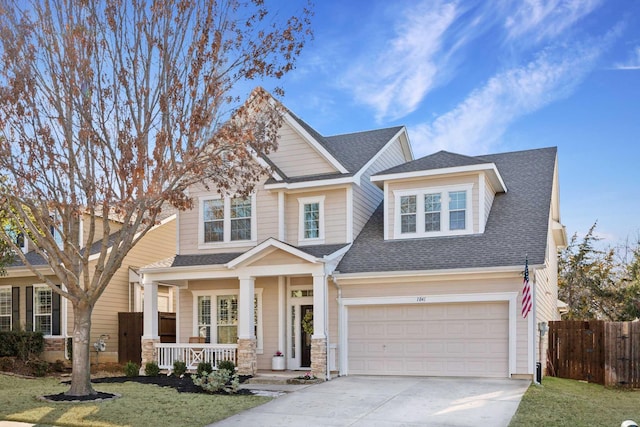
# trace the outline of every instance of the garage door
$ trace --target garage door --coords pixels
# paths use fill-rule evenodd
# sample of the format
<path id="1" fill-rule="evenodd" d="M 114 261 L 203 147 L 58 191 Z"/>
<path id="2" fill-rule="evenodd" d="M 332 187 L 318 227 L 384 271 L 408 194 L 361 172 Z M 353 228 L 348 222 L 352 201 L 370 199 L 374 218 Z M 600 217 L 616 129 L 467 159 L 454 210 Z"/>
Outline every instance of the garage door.
<path id="1" fill-rule="evenodd" d="M 478 303 L 356 306 L 348 307 L 348 373 L 353 374 L 503 377 L 508 377 L 508 303 L 504 302 Z"/>

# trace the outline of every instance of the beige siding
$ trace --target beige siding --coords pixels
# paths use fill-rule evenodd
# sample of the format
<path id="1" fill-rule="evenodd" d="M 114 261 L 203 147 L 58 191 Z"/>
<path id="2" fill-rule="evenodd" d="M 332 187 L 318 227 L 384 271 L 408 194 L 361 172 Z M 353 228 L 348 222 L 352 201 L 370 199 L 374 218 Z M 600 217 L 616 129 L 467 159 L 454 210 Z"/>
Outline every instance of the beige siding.
<path id="1" fill-rule="evenodd" d="M 287 176 L 292 177 L 331 173 L 338 171 L 332 165 L 291 127 L 285 123 L 279 131 L 278 149 L 268 155 L 269 159 L 281 169 Z"/>
<path id="2" fill-rule="evenodd" d="M 372 183 L 370 179 L 371 175 L 403 163 L 405 159 L 400 142 L 397 139 L 367 170 L 362 176 L 360 181 L 360 185 L 353 184 L 353 239 L 357 237 L 372 214 L 382 201 L 383 197 L 383 191 Z"/>
<path id="3" fill-rule="evenodd" d="M 479 220 L 478 209 L 479 203 L 478 174 L 466 174 L 462 175 L 455 175 L 444 177 L 440 177 L 428 178 L 390 182 L 388 186 L 389 192 L 387 204 L 388 206 L 388 223 L 385 225 L 388 227 L 390 240 L 394 238 L 395 192 L 414 189 L 418 190 L 433 187 L 449 186 L 470 184 L 473 185 L 471 198 L 473 233 L 478 232 L 479 228 Z"/>
<path id="4" fill-rule="evenodd" d="M 129 297 L 130 293 L 129 274 L 129 267 L 137 268 L 175 255 L 175 243 L 176 221 L 173 220 L 149 232 L 128 254 L 94 307 L 92 316 L 91 343 L 96 342 L 103 333 L 110 337 L 106 340 L 107 350 L 100 354 L 100 362 L 117 361 L 118 339 L 118 312 L 126 312 L 130 311 Z M 73 331 L 73 311 L 69 303 L 68 324 L 68 334 L 71 335 Z"/>
<path id="5" fill-rule="evenodd" d="M 346 242 L 346 190 L 345 188 L 331 190 L 295 193 L 286 196 L 285 209 L 285 216 L 286 238 L 287 242 L 293 245 L 299 245 L 300 205 L 298 201 L 301 198 L 324 196 L 324 210 L 325 244 L 337 244 Z"/>
<path id="6" fill-rule="evenodd" d="M 485 224 L 489 217 L 490 212 L 495 196 L 495 190 L 491 184 L 489 179 L 485 175 L 485 213 L 484 211 Z"/>
<path id="7" fill-rule="evenodd" d="M 91 243 L 102 239 L 104 230 L 104 222 L 102 218 L 96 217 L 94 224 L 94 236 Z M 90 228 L 91 224 L 88 216 L 84 216 L 82 224 L 82 238 L 84 242 L 89 238 Z M 122 227 L 121 223 L 114 221 L 109 220 L 108 223 L 109 229 L 108 233 L 112 234 L 118 231 Z"/>
<path id="8" fill-rule="evenodd" d="M 494 278 L 466 278 L 447 280 L 426 279 L 417 277 L 362 279 L 354 279 L 338 278 L 338 282 L 341 286 L 343 298 L 395 297 L 414 296 L 473 294 L 516 292 L 520 292 L 523 280 L 517 274 L 512 277 Z M 516 321 L 516 374 L 526 374 L 528 369 L 527 361 L 528 357 L 527 349 L 528 344 L 527 321 L 517 314 Z M 334 330 L 335 326 L 332 322 L 337 322 L 337 316 L 329 316 L 330 330 Z M 518 296 L 518 303 L 517 312 L 520 313 L 520 296 Z"/>
<path id="9" fill-rule="evenodd" d="M 195 186 L 190 188 L 190 194 L 193 198 L 194 202 L 194 207 L 190 210 L 179 213 L 179 225 L 180 229 L 179 238 L 179 251 L 180 255 L 207 253 L 243 252 L 248 249 L 246 244 L 239 246 L 235 246 L 231 243 L 223 246 L 215 247 L 199 248 L 199 219 L 200 211 L 199 198 L 217 194 L 216 190 L 212 188 L 208 190 L 202 186 Z M 256 208 L 255 217 L 257 221 L 257 235 L 254 240 L 258 242 L 264 241 L 270 237 L 278 238 L 278 200 L 277 193 L 264 190 L 264 181 L 256 186 Z"/>

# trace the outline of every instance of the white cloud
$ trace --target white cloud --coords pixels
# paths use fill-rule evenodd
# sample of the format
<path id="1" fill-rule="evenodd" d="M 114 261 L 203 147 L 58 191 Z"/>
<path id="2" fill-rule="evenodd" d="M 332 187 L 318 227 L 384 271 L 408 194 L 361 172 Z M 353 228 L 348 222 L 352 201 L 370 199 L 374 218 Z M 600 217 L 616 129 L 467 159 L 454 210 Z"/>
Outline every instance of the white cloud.
<path id="1" fill-rule="evenodd" d="M 372 61 L 367 57 L 362 57 L 360 63 L 349 69 L 342 83 L 355 93 L 356 100 L 374 108 L 377 120 L 385 118 L 397 119 L 414 111 L 427 94 L 434 86 L 438 75 L 442 70 L 443 64 L 438 63 L 437 57 L 440 52 L 445 34 L 455 20 L 459 11 L 455 3 L 438 1 L 440 2 L 423 2 L 417 6 L 413 6 L 399 13 L 399 19 L 395 22 L 393 38 L 381 49 L 377 48 L 383 52 Z"/>
<path id="2" fill-rule="evenodd" d="M 515 11 L 506 18 L 505 25 L 509 39 L 521 39 L 525 37 L 538 42 L 554 38 L 585 16 L 590 13 L 601 4 L 603 0 L 526 0 L 517 4 Z"/>
<path id="3" fill-rule="evenodd" d="M 632 52 L 630 59 L 624 63 L 618 63 L 614 65 L 613 69 L 624 70 L 640 70 L 640 46 L 637 46 Z"/>
<path id="4" fill-rule="evenodd" d="M 410 133 L 416 156 L 422 156 L 443 149 L 464 154 L 479 154 L 488 152 L 499 140 L 509 125 L 520 117 L 537 110 L 572 93 L 575 88 L 594 67 L 606 44 L 609 36 L 602 41 L 563 51 L 549 49 L 541 52 L 535 60 L 523 66 L 509 69 L 494 76 L 482 87 L 472 92 L 467 98 L 451 111 L 436 118 L 433 122 L 421 124 L 410 129 Z"/>

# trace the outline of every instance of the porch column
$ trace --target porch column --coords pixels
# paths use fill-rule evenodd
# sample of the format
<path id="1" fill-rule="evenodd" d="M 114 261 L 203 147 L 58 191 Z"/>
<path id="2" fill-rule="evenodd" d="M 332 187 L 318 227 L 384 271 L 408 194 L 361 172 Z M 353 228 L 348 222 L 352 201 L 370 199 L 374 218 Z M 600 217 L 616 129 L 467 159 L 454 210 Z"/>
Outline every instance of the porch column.
<path id="1" fill-rule="evenodd" d="M 326 379 L 328 374 L 327 369 L 327 345 L 326 324 L 327 302 L 327 297 L 326 274 L 313 274 L 313 322 L 314 332 L 312 336 L 311 349 L 311 370 L 314 375 L 319 378 Z"/>
<path id="2" fill-rule="evenodd" d="M 144 367 L 146 363 L 155 361 L 155 353 L 154 344 L 160 342 L 158 330 L 158 287 L 157 283 L 143 279 L 144 294 L 143 327 L 143 335 L 141 340 L 142 354 L 141 372 L 144 372 Z"/>
<path id="3" fill-rule="evenodd" d="M 240 285 L 238 307 L 238 350 L 237 359 L 238 374 L 243 375 L 254 375 L 257 371 L 256 339 L 254 317 L 255 277 L 240 277 L 239 280 Z"/>

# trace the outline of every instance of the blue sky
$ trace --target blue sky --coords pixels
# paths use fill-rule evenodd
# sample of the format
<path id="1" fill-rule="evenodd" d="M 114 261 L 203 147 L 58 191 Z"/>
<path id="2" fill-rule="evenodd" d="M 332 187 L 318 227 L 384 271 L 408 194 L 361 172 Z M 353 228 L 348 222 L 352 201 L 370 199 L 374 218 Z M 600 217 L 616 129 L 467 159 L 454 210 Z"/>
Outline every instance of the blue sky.
<path id="1" fill-rule="evenodd" d="M 628 237 L 636 239 L 640 232 L 640 2 L 635 0 L 417 1 L 354 0 L 317 0 L 312 25 L 316 36 L 303 53 L 296 68 L 281 83 L 286 93 L 283 102 L 324 136 L 399 125 L 406 125 L 416 158 L 442 149 L 468 155 L 477 155 L 552 146 L 558 146 L 561 190 L 561 216 L 569 234 L 584 234 L 597 219 L 598 233 L 606 244 L 614 245 Z M 282 12 L 294 6 L 281 1 Z"/>

